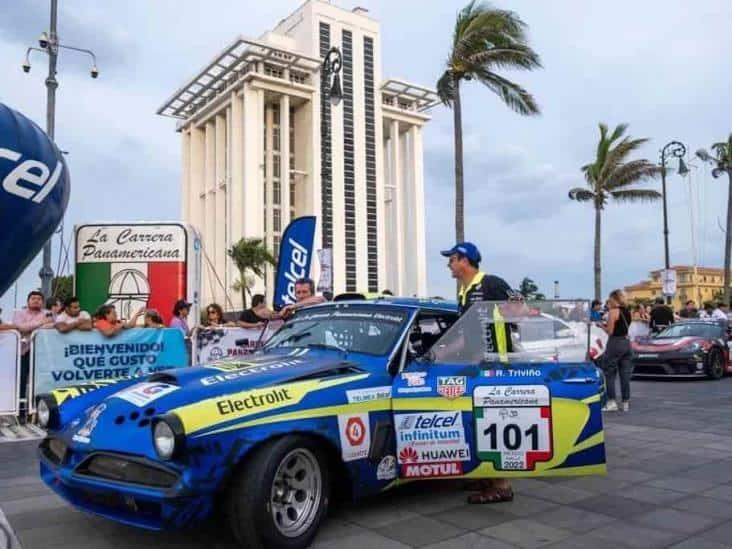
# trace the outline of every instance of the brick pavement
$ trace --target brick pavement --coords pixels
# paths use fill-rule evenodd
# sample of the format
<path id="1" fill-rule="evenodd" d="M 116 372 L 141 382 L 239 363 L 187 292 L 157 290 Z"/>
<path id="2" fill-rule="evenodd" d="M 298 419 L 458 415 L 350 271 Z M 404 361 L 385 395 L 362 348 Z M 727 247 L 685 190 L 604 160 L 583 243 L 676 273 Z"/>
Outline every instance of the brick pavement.
<path id="1" fill-rule="evenodd" d="M 629 414 L 611 414 L 607 421 L 608 476 L 516 481 L 517 498 L 513 503 L 490 506 L 471 506 L 464 503 L 465 494 L 457 490 L 454 483 L 438 482 L 416 483 L 383 496 L 351 504 L 340 504 L 332 512 L 314 543 L 318 549 L 427 547 L 437 549 L 536 547 L 597 548 L 642 548 L 665 547 L 697 549 L 732 548 L 732 377 L 719 382 L 666 380 L 634 381 L 632 409 Z M 233 547 L 216 521 L 194 532 L 160 534 L 135 530 L 74 511 L 45 488 L 38 480 L 34 441 L 0 444 L 0 506 L 25 549 L 175 547 L 216 549 Z"/>

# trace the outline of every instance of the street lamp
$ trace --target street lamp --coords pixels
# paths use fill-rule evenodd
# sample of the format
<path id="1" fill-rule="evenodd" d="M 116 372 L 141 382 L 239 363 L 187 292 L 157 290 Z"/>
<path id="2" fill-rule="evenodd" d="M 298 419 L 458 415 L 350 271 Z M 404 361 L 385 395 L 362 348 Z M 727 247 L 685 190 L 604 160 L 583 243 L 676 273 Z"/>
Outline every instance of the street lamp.
<path id="1" fill-rule="evenodd" d="M 91 78 L 97 78 L 99 74 L 95 55 L 91 50 L 65 45 L 59 42 L 57 31 L 57 0 L 51 0 L 50 23 L 50 31 L 41 33 L 38 41 L 40 48 L 32 47 L 27 48 L 22 68 L 25 73 L 29 73 L 31 69 L 30 58 L 31 52 L 40 52 L 48 55 L 48 75 L 45 81 L 47 89 L 46 131 L 53 142 L 55 134 L 55 95 L 58 84 L 56 77 L 56 68 L 59 49 L 66 49 L 88 54 L 92 59 L 92 65 L 90 72 Z M 54 274 L 51 265 L 51 238 L 43 246 L 43 264 L 39 274 L 42 286 L 42 292 L 46 297 L 50 297 L 51 283 Z"/>
<path id="2" fill-rule="evenodd" d="M 330 48 L 323 60 L 321 71 L 321 91 L 323 98 L 321 105 L 321 185 L 325 186 L 326 182 L 330 181 L 332 171 L 330 150 L 331 126 L 331 113 L 330 106 L 337 106 L 342 98 L 342 92 L 339 74 L 342 68 L 342 56 L 340 50 L 335 46 Z M 330 204 L 326 202 L 333 194 L 326 189 L 322 195 L 322 218 L 324 219 L 332 217 L 332 200 Z M 322 241 L 324 250 L 332 247 L 331 237 L 323 227 Z"/>
<path id="3" fill-rule="evenodd" d="M 683 158 L 686 154 L 686 147 L 681 143 L 677 141 L 671 141 L 662 148 L 661 153 L 661 167 L 662 185 L 664 237 L 665 271 L 670 271 L 669 243 L 668 238 L 669 231 L 668 228 L 668 221 L 666 191 L 666 166 L 667 158 L 671 157 L 675 157 L 679 158 L 679 163 L 678 174 L 683 176 L 689 173 L 688 168 L 684 162 Z"/>
<path id="4" fill-rule="evenodd" d="M 724 277 L 723 299 L 727 306 L 730 301 L 730 258 L 732 243 L 732 135 L 727 143 L 718 143 L 713 146 L 716 156 L 712 156 L 706 150 L 701 149 L 696 152 L 696 156 L 703 161 L 713 165 L 712 176 L 716 179 L 727 173 L 729 182 L 728 189 L 727 222 L 725 234 Z"/>

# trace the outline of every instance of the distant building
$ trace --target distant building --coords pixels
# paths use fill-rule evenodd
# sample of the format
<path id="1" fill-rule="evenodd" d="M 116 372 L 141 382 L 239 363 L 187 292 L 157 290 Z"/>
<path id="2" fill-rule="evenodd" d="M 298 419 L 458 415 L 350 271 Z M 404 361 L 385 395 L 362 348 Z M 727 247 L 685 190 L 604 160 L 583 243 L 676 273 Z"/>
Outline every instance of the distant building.
<path id="1" fill-rule="evenodd" d="M 680 310 L 688 300 L 693 300 L 700 308 L 706 301 L 712 301 L 715 295 L 723 290 L 723 269 L 681 265 L 671 267 L 677 274 L 677 291 L 672 300 L 673 310 Z M 623 288 L 630 301 L 641 301 L 650 302 L 655 298 L 662 295 L 662 270 L 654 270 L 649 273 L 649 279 Z"/>
<path id="2" fill-rule="evenodd" d="M 167 100 L 157 113 L 179 119 L 177 130 L 182 136 L 182 218 L 201 232 L 204 250 L 202 285 L 203 302 L 214 300 L 223 304 L 225 290 L 238 306 L 240 294 L 230 289 L 238 274 L 225 250 L 241 238 L 263 238 L 276 257 L 283 231 L 292 218 L 314 214 L 318 220 L 315 249 L 332 249 L 334 292 L 378 291 L 386 286 L 399 295 L 426 295 L 426 269 L 422 127 L 431 119 L 424 112 L 438 102 L 435 91 L 399 80 L 382 78 L 382 56 L 379 25 L 364 8 L 342 9 L 324 0 L 308 0 L 257 40 L 238 38 L 213 57 L 212 61 Z M 323 60 L 333 46 L 342 54 L 342 100 L 336 105 L 327 99 L 332 84 L 321 72 Z M 268 269 L 265 285 L 259 280 L 254 290 L 273 297 L 273 271 Z M 313 262 L 316 281 L 319 267 L 316 257 Z"/>

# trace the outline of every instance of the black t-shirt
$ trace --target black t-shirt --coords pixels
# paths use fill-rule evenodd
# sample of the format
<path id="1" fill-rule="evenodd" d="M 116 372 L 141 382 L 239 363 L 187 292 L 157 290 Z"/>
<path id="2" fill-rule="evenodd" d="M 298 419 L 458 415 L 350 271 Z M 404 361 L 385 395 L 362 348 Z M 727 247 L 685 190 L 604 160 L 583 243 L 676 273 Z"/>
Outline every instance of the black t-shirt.
<path id="1" fill-rule="evenodd" d="M 666 305 L 659 305 L 654 307 L 650 315 L 650 328 L 652 332 L 658 332 L 662 329 L 674 323 L 674 317 L 672 309 Z"/>
<path id="2" fill-rule="evenodd" d="M 514 294 L 514 292 L 505 280 L 497 276 L 484 274 L 480 281 L 471 285 L 459 298 L 459 315 L 464 314 L 474 303 L 484 301 L 505 301 L 511 298 Z M 496 325 L 492 323 L 488 327 L 485 336 L 485 351 L 489 353 L 493 353 L 498 351 L 498 340 L 496 332 Z M 513 352 L 513 347 L 511 337 L 511 327 L 507 324 L 505 327 L 507 348 L 505 352 Z"/>
<path id="3" fill-rule="evenodd" d="M 266 321 L 267 319 L 260 317 L 251 309 L 247 309 L 240 314 L 239 321 L 244 322 L 254 324 Z"/>
<path id="4" fill-rule="evenodd" d="M 510 298 L 514 293 L 510 286 L 500 277 L 493 275 L 484 275 L 479 282 L 470 286 L 464 294 L 459 303 L 459 314 L 461 315 L 467 311 L 472 304 L 481 301 L 504 301 Z"/>

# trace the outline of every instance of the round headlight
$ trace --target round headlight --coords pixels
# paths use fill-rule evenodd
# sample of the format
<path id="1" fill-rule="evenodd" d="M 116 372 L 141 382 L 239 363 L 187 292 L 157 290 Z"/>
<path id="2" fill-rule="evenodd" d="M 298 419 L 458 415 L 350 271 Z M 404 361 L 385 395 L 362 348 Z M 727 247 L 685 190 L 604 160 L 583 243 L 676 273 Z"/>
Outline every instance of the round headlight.
<path id="1" fill-rule="evenodd" d="M 49 423 L 51 414 L 50 409 L 46 400 L 42 398 L 38 401 L 37 406 L 37 412 L 38 422 L 41 428 L 46 428 Z"/>
<path id="2" fill-rule="evenodd" d="M 175 451 L 176 436 L 169 424 L 162 420 L 156 422 L 153 428 L 153 440 L 155 449 L 161 459 L 168 460 L 172 457 Z"/>

